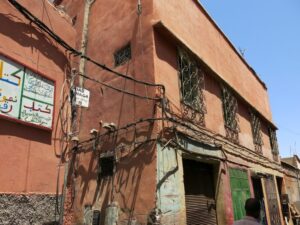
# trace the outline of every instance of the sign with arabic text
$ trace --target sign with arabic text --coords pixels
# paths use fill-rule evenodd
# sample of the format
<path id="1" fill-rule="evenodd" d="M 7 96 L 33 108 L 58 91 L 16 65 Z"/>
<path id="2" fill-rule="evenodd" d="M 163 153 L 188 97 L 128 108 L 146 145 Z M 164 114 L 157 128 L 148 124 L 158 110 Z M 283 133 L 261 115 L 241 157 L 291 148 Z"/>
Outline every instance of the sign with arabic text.
<path id="1" fill-rule="evenodd" d="M 89 104 L 90 91 L 87 90 L 83 88 L 77 87 L 75 89 L 75 101 L 76 105 L 83 107 L 84 107 L 88 108 Z"/>
<path id="2" fill-rule="evenodd" d="M 54 82 L 43 77 L 35 73 L 29 69 L 5 57 L 0 56 L 0 115 L 12 118 L 51 129 L 52 127 L 54 104 L 54 99 L 55 87 Z"/>

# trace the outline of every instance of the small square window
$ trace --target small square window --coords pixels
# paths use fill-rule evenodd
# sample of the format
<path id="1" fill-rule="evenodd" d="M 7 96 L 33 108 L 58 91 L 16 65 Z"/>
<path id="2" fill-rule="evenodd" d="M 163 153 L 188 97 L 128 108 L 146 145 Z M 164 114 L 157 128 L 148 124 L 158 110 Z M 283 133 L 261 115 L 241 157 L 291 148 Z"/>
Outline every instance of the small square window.
<path id="1" fill-rule="evenodd" d="M 115 159 L 113 155 L 102 155 L 104 156 L 100 156 L 99 161 L 99 176 L 100 178 L 113 176 L 114 171 L 115 167 Z"/>
<path id="2" fill-rule="evenodd" d="M 129 61 L 131 58 L 131 46 L 132 45 L 128 44 L 127 45 L 120 49 L 114 53 L 115 67 L 122 65 Z"/>

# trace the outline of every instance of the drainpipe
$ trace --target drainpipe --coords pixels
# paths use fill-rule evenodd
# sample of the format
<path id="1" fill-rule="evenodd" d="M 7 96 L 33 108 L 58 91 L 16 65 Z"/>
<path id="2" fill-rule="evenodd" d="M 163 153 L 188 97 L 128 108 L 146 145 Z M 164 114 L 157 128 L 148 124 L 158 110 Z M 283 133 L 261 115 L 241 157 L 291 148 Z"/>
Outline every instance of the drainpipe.
<path id="1" fill-rule="evenodd" d="M 91 7 L 95 0 L 86 0 L 85 4 L 84 13 L 83 28 L 82 32 L 81 45 L 80 51 L 83 55 L 87 55 L 86 54 L 88 39 L 88 30 L 90 13 Z M 84 74 L 85 72 L 86 60 L 85 58 L 81 58 L 80 60 L 79 67 L 79 72 L 80 74 Z M 84 79 L 81 75 L 79 78 L 79 86 L 82 87 L 83 87 L 84 81 Z"/>

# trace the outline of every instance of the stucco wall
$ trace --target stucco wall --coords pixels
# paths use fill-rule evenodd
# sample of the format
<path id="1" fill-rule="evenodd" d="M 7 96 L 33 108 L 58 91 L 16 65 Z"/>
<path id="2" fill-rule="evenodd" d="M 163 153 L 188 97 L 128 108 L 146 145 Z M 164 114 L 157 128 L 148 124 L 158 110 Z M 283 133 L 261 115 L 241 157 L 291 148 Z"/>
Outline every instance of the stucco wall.
<path id="1" fill-rule="evenodd" d="M 160 22 L 169 30 L 201 59 L 219 76 L 231 86 L 262 114 L 271 121 L 272 119 L 267 92 L 266 90 L 242 60 L 216 28 L 211 21 L 205 14 L 199 4 L 192 0 L 175 1 L 169 0 L 162 1 L 156 0 L 155 2 L 155 19 L 152 24 Z M 253 95 L 253 90 L 255 89 L 256 95 Z"/>
<path id="2" fill-rule="evenodd" d="M 60 130 L 57 124 L 59 110 L 59 97 L 65 73 L 69 67 L 68 56 L 64 50 L 43 33 L 37 29 L 31 24 L 12 6 L 6 1 L 0 1 L 0 54 L 3 53 L 9 56 L 23 64 L 47 76 L 56 82 L 54 126 L 52 131 L 44 131 L 40 129 L 1 119 L 0 134 L 1 149 L 0 176 L 0 192 L 32 192 L 55 193 L 56 189 L 56 180 L 59 149 L 57 140 L 61 137 L 58 131 L 56 134 L 56 129 Z M 64 19 L 46 2 L 37 0 L 24 0 L 19 2 L 31 11 L 32 13 L 43 21 L 69 43 L 74 44 L 75 31 L 68 22 Z"/>
<path id="3" fill-rule="evenodd" d="M 299 180 L 297 183 L 297 179 L 292 177 L 286 176 L 284 177 L 285 181 L 285 191 L 289 196 L 289 201 L 292 203 L 296 202 L 300 200 L 299 184 Z"/>
<path id="4" fill-rule="evenodd" d="M 177 63 L 178 56 L 177 47 L 181 45 L 168 33 L 159 30 L 155 30 L 155 48 L 156 52 L 155 61 L 155 67 L 156 81 L 165 85 L 166 89 L 166 96 L 170 102 L 171 107 L 178 115 L 183 114 L 181 107 L 181 98 L 180 81 L 178 69 L 178 61 Z M 205 70 L 203 90 L 205 107 L 206 107 L 205 120 L 205 128 L 213 132 L 221 135 L 225 137 L 226 135 L 224 124 L 223 108 L 222 103 L 221 86 L 222 82 L 219 80 L 209 71 L 207 71 L 204 66 L 201 68 Z M 254 150 L 251 122 L 251 118 L 248 105 L 241 99 L 237 97 L 238 101 L 238 110 L 237 117 L 240 131 L 239 134 L 239 143 L 246 148 Z M 262 145 L 263 155 L 272 160 L 273 160 L 267 126 L 265 121 L 262 120 L 262 129 L 263 147 Z"/>
<path id="5" fill-rule="evenodd" d="M 156 154 L 155 147 L 151 142 L 139 148 L 134 148 L 140 145 L 133 142 L 142 142 L 149 138 L 156 138 L 155 124 L 146 122 L 120 131 L 105 137 L 106 143 L 101 139 L 97 153 L 92 152 L 91 143 L 82 148 L 88 152 L 77 155 L 78 167 L 75 183 L 76 194 L 74 206 L 75 218 L 75 223 L 82 224 L 85 205 L 101 208 L 101 217 L 104 218 L 106 207 L 113 201 L 118 202 L 120 209 L 119 222 L 127 224 L 129 220 L 137 220 L 142 224 L 146 223 L 148 215 L 155 206 L 155 178 Z M 95 1 L 91 8 L 88 38 L 87 55 L 93 59 L 119 72 L 143 81 L 154 82 L 153 49 L 153 42 L 152 27 L 150 21 L 153 7 L 151 1 L 144 1 L 142 16 L 137 16 L 137 1 Z M 101 128 L 99 121 L 113 123 L 119 128 L 144 118 L 152 118 L 156 116 L 154 101 L 131 96 L 104 86 L 92 81 L 85 80 L 84 87 L 90 91 L 90 107 L 81 110 L 79 134 L 80 141 L 90 139 L 90 129 L 97 129 L 102 133 L 107 131 Z M 133 82 L 115 75 L 87 62 L 86 67 L 86 75 L 119 89 L 146 97 L 155 97 L 157 89 Z M 122 155 L 116 165 L 116 172 L 113 177 L 102 179 L 97 183 L 98 155 L 106 151 L 113 151 Z M 67 13 L 72 16 L 79 15 L 75 27 L 81 34 L 82 13 L 83 1 L 62 1 Z M 129 43 L 131 44 L 131 60 L 116 68 L 114 60 L 114 53 Z M 77 44 L 81 42 L 81 36 L 77 36 Z M 126 152 L 130 147 L 135 150 L 131 153 Z M 120 148 L 120 144 L 124 144 L 124 149 Z"/>

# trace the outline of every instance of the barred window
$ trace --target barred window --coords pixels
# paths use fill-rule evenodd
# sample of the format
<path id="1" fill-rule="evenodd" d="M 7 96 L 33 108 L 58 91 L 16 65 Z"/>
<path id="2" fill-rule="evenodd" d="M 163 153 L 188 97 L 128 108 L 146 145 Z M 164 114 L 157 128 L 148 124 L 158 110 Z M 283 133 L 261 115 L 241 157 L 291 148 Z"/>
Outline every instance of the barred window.
<path id="1" fill-rule="evenodd" d="M 279 150 L 278 145 L 276 132 L 273 128 L 269 127 L 269 133 L 270 143 L 272 151 L 273 157 L 274 155 L 274 160 L 278 161 Z"/>
<path id="2" fill-rule="evenodd" d="M 132 45 L 128 44 L 127 45 L 115 52 L 114 56 L 115 64 L 116 67 L 122 65 L 127 62 L 131 59 L 131 46 Z"/>
<path id="3" fill-rule="evenodd" d="M 237 115 L 238 107 L 237 99 L 236 98 L 230 89 L 224 86 L 222 88 L 222 100 L 223 106 L 224 120 L 226 133 L 226 137 L 230 139 L 230 140 L 234 142 L 238 142 L 238 138 L 239 128 Z"/>
<path id="4" fill-rule="evenodd" d="M 205 113 L 205 109 L 204 100 L 202 89 L 204 82 L 204 74 L 199 67 L 197 61 L 184 51 L 180 48 L 179 53 L 178 62 L 179 66 L 179 70 L 181 85 L 181 90 L 182 100 L 184 104 L 201 113 Z"/>
<path id="5" fill-rule="evenodd" d="M 252 128 L 253 140 L 255 148 L 255 149 L 258 153 L 262 154 L 262 147 L 263 143 L 261 129 L 261 122 L 259 117 L 255 112 L 251 111 L 250 113 L 251 117 L 251 124 Z"/>

